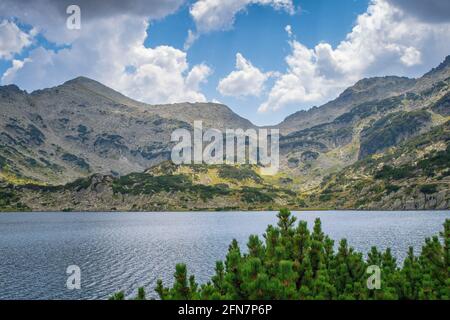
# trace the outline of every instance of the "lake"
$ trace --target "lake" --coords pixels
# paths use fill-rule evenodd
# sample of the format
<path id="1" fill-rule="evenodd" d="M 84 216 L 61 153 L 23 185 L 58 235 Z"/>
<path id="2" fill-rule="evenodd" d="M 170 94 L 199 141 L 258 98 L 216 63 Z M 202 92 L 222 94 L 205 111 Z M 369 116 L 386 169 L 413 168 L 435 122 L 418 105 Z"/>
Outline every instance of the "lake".
<path id="1" fill-rule="evenodd" d="M 194 273 L 200 283 L 207 281 L 214 272 L 215 261 L 224 259 L 229 243 L 236 237 L 244 250 L 249 234 L 263 234 L 268 224 L 276 224 L 276 212 L 234 212 L 203 213 L 0 213 L 0 299 L 105 299 L 116 291 L 124 290 L 127 295 L 135 294 L 138 287 L 145 286 L 150 297 L 157 297 L 153 290 L 159 277 L 167 284 L 171 283 L 176 263 L 183 262 L 188 265 L 188 271 Z M 410 245 L 418 251 L 425 238 L 439 233 L 445 220 L 450 218 L 450 211 L 418 212 L 381 212 L 326 211 L 322 212 L 301 212 L 293 213 L 301 220 L 306 220 L 310 228 L 316 217 L 321 218 L 324 232 L 336 240 L 347 238 L 350 245 L 359 251 L 367 253 L 373 245 L 383 249 L 391 247 L 393 254 L 402 262 Z M 81 270 L 81 290 L 70 291 L 66 287 L 68 265 L 78 265 Z"/>

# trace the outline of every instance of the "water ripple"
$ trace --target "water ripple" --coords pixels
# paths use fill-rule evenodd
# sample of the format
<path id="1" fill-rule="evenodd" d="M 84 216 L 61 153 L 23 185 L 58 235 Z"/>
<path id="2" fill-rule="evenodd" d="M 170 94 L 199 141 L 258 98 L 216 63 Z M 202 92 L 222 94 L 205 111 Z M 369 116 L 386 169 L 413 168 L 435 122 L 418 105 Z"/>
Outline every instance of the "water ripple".
<path id="1" fill-rule="evenodd" d="M 154 290 L 157 279 L 161 278 L 166 283 L 172 283 L 175 263 L 187 263 L 190 273 L 195 274 L 200 283 L 207 281 L 213 273 L 216 260 L 223 260 L 231 240 L 237 238 L 243 250 L 250 234 L 263 234 L 268 224 L 276 224 L 276 213 L 236 213 L 24 213 L 0 214 L 0 299 L 105 299 L 115 291 L 122 290 L 129 296 L 134 295 L 138 287 L 144 286 L 151 297 L 156 297 Z M 307 221 L 310 227 L 316 217 L 320 217 L 325 232 L 337 240 L 345 237 L 359 251 L 366 252 L 375 245 L 383 249 L 390 247 L 399 261 L 403 260 L 409 246 L 420 247 L 425 238 L 436 234 L 441 230 L 444 220 L 450 218 L 450 211 L 428 212 L 306 212 L 296 213 L 297 218 Z M 70 265 L 78 265 L 81 269 L 82 290 L 70 291 L 65 287 L 67 278 L 66 269 Z"/>

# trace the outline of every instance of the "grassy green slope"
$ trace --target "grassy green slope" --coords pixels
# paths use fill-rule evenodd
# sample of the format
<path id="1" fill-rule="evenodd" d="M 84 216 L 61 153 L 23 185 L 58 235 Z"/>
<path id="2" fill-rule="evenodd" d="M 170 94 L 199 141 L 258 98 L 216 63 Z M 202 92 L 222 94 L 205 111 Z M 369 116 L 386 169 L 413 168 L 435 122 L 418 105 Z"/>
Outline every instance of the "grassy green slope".
<path id="1" fill-rule="evenodd" d="M 429 131 L 381 154 L 373 155 L 346 168 L 338 173 L 326 177 L 319 187 L 308 193 L 305 197 L 310 206 L 322 206 L 330 208 L 381 209 L 448 209 L 450 198 L 450 121 Z"/>
<path id="2" fill-rule="evenodd" d="M 135 173 L 120 177 L 116 177 L 101 175 L 95 175 L 77 180 L 64 186 L 37 186 L 32 184 L 19 186 L 4 185 L 3 190 L 11 194 L 9 205 L 1 206 L 3 212 L 13 208 L 28 208 L 34 211 L 169 211 L 206 210 L 265 210 L 284 206 L 291 207 L 296 206 L 297 193 L 281 187 L 268 184 L 258 173 L 258 168 L 251 166 L 234 167 L 230 166 L 208 166 L 204 165 L 186 166 L 176 166 L 169 162 L 165 162 L 142 173 Z"/>

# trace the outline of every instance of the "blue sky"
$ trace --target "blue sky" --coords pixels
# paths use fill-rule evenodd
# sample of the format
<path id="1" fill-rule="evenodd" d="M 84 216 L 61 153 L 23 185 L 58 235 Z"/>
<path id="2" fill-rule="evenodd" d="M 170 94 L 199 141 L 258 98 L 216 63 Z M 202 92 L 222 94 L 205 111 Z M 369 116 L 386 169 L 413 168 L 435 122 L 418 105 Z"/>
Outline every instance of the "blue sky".
<path id="1" fill-rule="evenodd" d="M 112 0 L 105 6 L 105 1 L 72 1 L 42 0 L 17 2 L 5 0 L 0 3 L 0 72 L 2 84 L 14 83 L 28 91 L 56 85 L 80 75 L 95 79 L 133 98 L 152 104 L 160 103 L 217 101 L 227 105 L 240 115 L 259 125 L 277 123 L 294 112 L 324 103 L 334 98 L 347 87 L 364 77 L 391 75 L 417 77 L 438 64 L 450 53 L 450 16 L 442 13 L 449 7 L 444 0 L 432 0 L 425 11 L 420 0 L 204 0 L 124 1 Z M 82 29 L 78 30 L 67 30 L 65 6 L 77 2 L 81 10 Z M 188 31 L 196 36 L 187 47 Z"/>
<path id="2" fill-rule="evenodd" d="M 301 11 L 293 15 L 283 11 L 277 11 L 270 7 L 255 5 L 247 7 L 246 11 L 237 15 L 233 29 L 219 32 L 214 32 L 201 36 L 188 51 L 188 57 L 191 64 L 204 63 L 214 67 L 213 72 L 208 81 L 202 88 L 209 100 L 215 99 L 229 106 L 241 115 L 259 124 L 280 122 L 288 115 L 298 110 L 299 106 L 291 106 L 279 113 L 273 114 L 263 114 L 255 111 L 264 98 L 243 98 L 223 97 L 216 89 L 218 81 L 234 70 L 236 52 L 240 52 L 256 66 L 265 71 L 273 70 L 283 72 L 286 68 L 285 57 L 290 52 L 289 38 L 285 30 L 286 25 L 291 25 L 296 38 L 309 47 L 313 47 L 320 42 L 326 42 L 336 46 L 351 31 L 358 15 L 366 11 L 368 4 L 368 0 L 341 0 L 337 1 L 321 0 L 307 0 L 303 1 L 293 1 L 296 7 L 301 7 Z M 185 5 L 178 12 L 163 19 L 152 22 L 148 30 L 148 37 L 145 43 L 148 46 L 169 45 L 182 50 L 187 35 L 187 31 L 196 27 L 189 13 L 189 6 Z"/>

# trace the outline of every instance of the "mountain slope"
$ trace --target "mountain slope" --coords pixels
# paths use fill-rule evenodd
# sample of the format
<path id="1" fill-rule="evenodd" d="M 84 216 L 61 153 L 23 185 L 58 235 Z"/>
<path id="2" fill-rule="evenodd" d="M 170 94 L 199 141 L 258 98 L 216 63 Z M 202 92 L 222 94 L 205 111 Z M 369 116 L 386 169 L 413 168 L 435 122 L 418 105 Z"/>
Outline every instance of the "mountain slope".
<path id="1" fill-rule="evenodd" d="M 300 111 L 288 117 L 282 122 L 278 126 L 284 134 L 289 134 L 293 132 L 302 130 L 326 123 L 331 122 L 343 114 L 349 112 L 355 107 L 364 103 L 372 102 L 401 95 L 407 93 L 420 93 L 429 90 L 441 81 L 444 81 L 450 77 L 450 56 L 447 56 L 445 60 L 438 66 L 418 79 L 413 79 L 393 76 L 369 78 L 358 81 L 355 85 L 347 89 L 336 99 L 320 107 L 315 107 L 305 111 Z"/>
<path id="2" fill-rule="evenodd" d="M 4 200 L 0 201 L 0 211 L 30 210 L 35 211 L 170 211 L 205 210 L 261 210 L 286 206 L 291 206 L 295 204 L 296 194 L 289 190 L 273 186 L 265 182 L 259 174 L 257 167 L 245 166 L 241 167 L 196 165 L 190 166 L 176 166 L 169 162 L 164 162 L 142 173 L 135 173 L 120 177 L 116 177 L 101 175 L 95 175 L 77 180 L 64 186 L 50 186 L 38 187 L 34 185 L 13 186 L 0 183 L 0 192 Z"/>
<path id="3" fill-rule="evenodd" d="M 261 209 L 273 206 L 287 206 L 293 209 L 304 208 L 445 208 L 449 207 L 447 175 L 449 164 L 445 155 L 433 153 L 446 151 L 448 124 L 450 117 L 450 57 L 419 79 L 391 77 L 365 79 L 346 91 L 335 101 L 310 111 L 305 118 L 295 116 L 283 124 L 285 132 L 280 139 L 280 172 L 273 177 L 260 177 L 256 167 L 219 167 L 187 166 L 175 167 L 167 164 L 172 147 L 170 136 L 175 129 L 184 128 L 191 130 L 193 120 L 203 120 L 205 128 L 255 128 L 250 122 L 236 115 L 227 106 L 206 103 L 201 104 L 148 105 L 130 99 L 99 83 L 86 78 L 77 78 L 57 87 L 38 91 L 29 94 L 14 86 L 0 87 L 0 210 L 116 210 L 170 210 Z M 387 175 L 401 163 L 412 175 L 399 182 L 379 179 L 385 162 Z M 441 166 L 422 167 L 417 171 L 414 167 L 435 156 L 444 158 L 436 160 Z M 409 144 L 425 149 L 416 151 Z M 423 194 L 436 200 L 428 201 Z M 342 182 L 349 188 L 341 189 Z"/>
<path id="4" fill-rule="evenodd" d="M 248 128 L 253 126 L 250 122 L 234 114 L 228 107 L 217 104 L 184 104 L 151 106 L 132 100 L 109 88 L 92 80 L 80 77 L 57 87 L 33 92 L 29 94 L 14 86 L 0 87 L 0 156 L 8 160 L 8 166 L 1 170 L 15 176 L 44 183 L 64 183 L 93 173 L 112 174 L 126 174 L 140 171 L 169 158 L 172 145 L 170 141 L 171 132 L 179 128 L 190 128 L 194 120 L 203 120 L 205 127 L 223 128 L 228 127 Z"/>
<path id="5" fill-rule="evenodd" d="M 371 155 L 385 152 L 388 148 L 396 146 L 403 142 L 427 131 L 449 120 L 450 107 L 448 98 L 450 94 L 450 65 L 447 58 L 440 66 L 416 81 L 414 86 L 408 91 L 396 96 L 365 102 L 352 107 L 346 112 L 338 116 L 332 121 L 301 130 L 292 132 L 280 138 L 280 148 L 284 172 L 294 181 L 288 186 L 301 192 L 316 187 L 327 175 L 338 172 L 348 166 Z"/>
<path id="6" fill-rule="evenodd" d="M 414 87 L 416 81 L 412 79 L 400 77 L 380 77 L 360 80 L 353 86 L 344 91 L 337 99 L 331 101 L 320 107 L 315 107 L 305 111 L 300 111 L 288 117 L 282 122 L 278 126 L 283 134 L 288 134 L 296 131 L 300 131 L 306 129 L 325 123 L 331 122 L 341 115 L 349 111 L 354 107 L 362 103 L 399 95 L 406 92 Z"/>
<path id="7" fill-rule="evenodd" d="M 340 208 L 406 210 L 433 209 L 450 209 L 450 120 L 444 124 L 434 128 L 430 131 L 420 135 L 390 150 L 384 154 L 371 156 L 348 167 L 338 173 L 326 177 L 319 187 L 307 195 L 309 205 L 315 205 L 319 204 L 324 207 Z"/>

